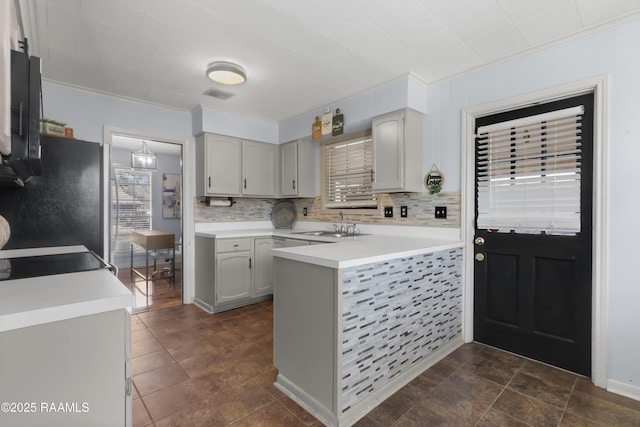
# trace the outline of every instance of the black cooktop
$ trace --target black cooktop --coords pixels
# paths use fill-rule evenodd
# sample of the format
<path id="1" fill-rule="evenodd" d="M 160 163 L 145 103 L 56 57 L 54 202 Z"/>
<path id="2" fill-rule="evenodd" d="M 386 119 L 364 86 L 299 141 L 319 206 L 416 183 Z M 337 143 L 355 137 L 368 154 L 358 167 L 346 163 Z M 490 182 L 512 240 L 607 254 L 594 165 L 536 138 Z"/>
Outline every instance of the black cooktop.
<path id="1" fill-rule="evenodd" d="M 94 270 L 105 268 L 106 266 L 103 261 L 92 252 L 86 252 L 70 253 L 47 255 L 0 259 L 0 281 L 53 275 Z"/>

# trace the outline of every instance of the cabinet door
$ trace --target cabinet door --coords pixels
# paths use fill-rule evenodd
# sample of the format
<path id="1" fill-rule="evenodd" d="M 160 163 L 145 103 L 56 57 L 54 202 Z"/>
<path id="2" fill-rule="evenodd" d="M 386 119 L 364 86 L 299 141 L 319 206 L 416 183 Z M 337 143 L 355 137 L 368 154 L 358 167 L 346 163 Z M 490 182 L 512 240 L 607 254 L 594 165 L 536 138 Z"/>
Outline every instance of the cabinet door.
<path id="1" fill-rule="evenodd" d="M 280 149 L 281 161 L 281 196 L 294 196 L 298 195 L 298 167 L 297 142 L 293 141 L 282 145 Z"/>
<path id="2" fill-rule="evenodd" d="M 216 304 L 221 304 L 241 299 L 251 297 L 251 256 L 250 252 L 232 252 L 217 255 L 216 282 Z"/>
<path id="3" fill-rule="evenodd" d="M 237 196 L 241 194 L 241 141 L 233 138 L 211 134 L 207 134 L 206 139 L 205 154 L 206 158 L 205 171 L 205 191 L 207 195 L 222 195 Z"/>
<path id="4" fill-rule="evenodd" d="M 242 194 L 246 196 L 260 196 L 275 197 L 275 177 L 277 145 L 250 141 L 242 141 L 242 172 L 243 176 L 242 183 Z"/>
<path id="5" fill-rule="evenodd" d="M 273 285 L 273 270 L 272 266 L 273 262 L 271 251 L 273 247 L 273 238 L 257 238 L 254 242 L 254 255 L 255 263 L 253 271 L 254 272 L 253 289 L 253 296 L 259 296 L 272 293 Z"/>
<path id="6" fill-rule="evenodd" d="M 373 151 L 373 172 L 374 174 L 372 186 L 373 191 L 402 190 L 404 186 L 404 112 L 396 112 L 374 119 L 372 123 Z"/>

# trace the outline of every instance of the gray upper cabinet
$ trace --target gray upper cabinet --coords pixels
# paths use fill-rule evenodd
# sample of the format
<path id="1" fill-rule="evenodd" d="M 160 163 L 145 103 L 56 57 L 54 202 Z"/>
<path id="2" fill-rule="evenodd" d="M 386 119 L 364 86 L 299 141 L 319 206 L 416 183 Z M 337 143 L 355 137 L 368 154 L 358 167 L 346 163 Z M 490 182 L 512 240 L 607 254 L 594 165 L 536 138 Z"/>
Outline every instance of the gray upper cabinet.
<path id="1" fill-rule="evenodd" d="M 241 141 L 235 138 L 212 134 L 201 134 L 197 136 L 196 145 L 196 189 L 197 195 L 208 195 L 237 196 L 241 195 L 241 166 L 242 150 Z"/>
<path id="2" fill-rule="evenodd" d="M 373 181 L 372 186 L 374 192 L 423 192 L 423 155 L 424 133 L 424 115 L 414 110 L 404 109 L 373 118 L 372 123 L 373 153 Z"/>
<path id="3" fill-rule="evenodd" d="M 299 140 L 301 141 L 291 141 L 280 146 L 280 197 L 315 197 L 316 189 L 316 162 L 315 147 L 312 142 Z"/>
<path id="4" fill-rule="evenodd" d="M 274 197 L 276 194 L 275 182 L 276 170 L 276 161 L 278 149 L 278 145 L 251 141 L 242 141 L 242 194 L 245 196 L 255 196 Z"/>
<path id="5" fill-rule="evenodd" d="M 206 133 L 196 136 L 196 196 L 236 196 L 259 197 L 277 197 L 276 178 L 278 145 L 272 144 L 242 140 L 237 138 Z"/>

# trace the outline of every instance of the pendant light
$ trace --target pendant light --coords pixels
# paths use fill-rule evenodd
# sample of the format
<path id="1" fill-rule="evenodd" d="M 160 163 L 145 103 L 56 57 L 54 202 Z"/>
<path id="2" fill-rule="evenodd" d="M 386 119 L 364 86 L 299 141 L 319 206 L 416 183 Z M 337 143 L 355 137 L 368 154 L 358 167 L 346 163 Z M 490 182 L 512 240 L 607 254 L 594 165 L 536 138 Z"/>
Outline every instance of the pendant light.
<path id="1" fill-rule="evenodd" d="M 139 151 L 131 153 L 131 167 L 135 169 L 157 169 L 157 155 L 151 152 L 148 148 L 145 140 L 143 140 L 141 149 Z"/>

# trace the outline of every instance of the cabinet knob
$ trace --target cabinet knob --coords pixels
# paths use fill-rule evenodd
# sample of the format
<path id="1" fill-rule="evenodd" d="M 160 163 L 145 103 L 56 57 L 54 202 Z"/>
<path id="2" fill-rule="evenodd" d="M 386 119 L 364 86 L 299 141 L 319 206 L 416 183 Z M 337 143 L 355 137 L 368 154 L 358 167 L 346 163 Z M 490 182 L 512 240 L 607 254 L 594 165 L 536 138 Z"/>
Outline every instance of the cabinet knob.
<path id="1" fill-rule="evenodd" d="M 296 181 L 294 178 L 293 183 L 293 188 L 295 191 L 296 187 Z"/>
<path id="2" fill-rule="evenodd" d="M 211 178 L 209 175 L 208 180 L 208 187 L 211 188 Z"/>
<path id="3" fill-rule="evenodd" d="M 247 187 L 247 181 L 248 180 L 244 179 L 244 189 L 248 188 Z"/>

